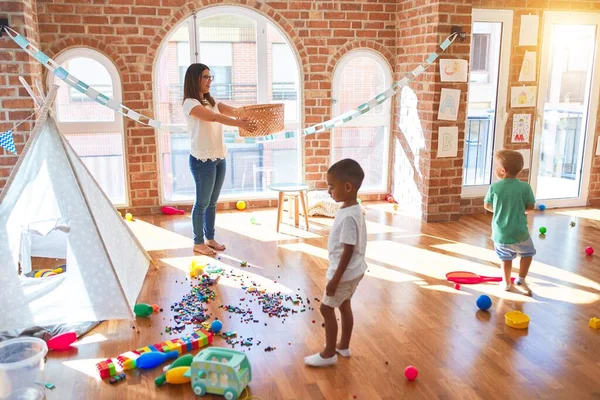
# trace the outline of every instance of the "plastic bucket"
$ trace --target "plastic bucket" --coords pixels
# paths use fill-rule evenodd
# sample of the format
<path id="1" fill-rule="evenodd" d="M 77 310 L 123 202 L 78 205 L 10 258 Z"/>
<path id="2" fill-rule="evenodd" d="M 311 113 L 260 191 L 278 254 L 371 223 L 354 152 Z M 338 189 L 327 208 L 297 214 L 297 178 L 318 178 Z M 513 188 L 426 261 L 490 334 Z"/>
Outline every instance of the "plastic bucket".
<path id="1" fill-rule="evenodd" d="M 44 398 L 44 367 L 45 363 L 44 359 L 48 351 L 46 343 L 41 339 L 30 337 L 22 337 L 0 342 L 0 400 L 36 400 Z"/>

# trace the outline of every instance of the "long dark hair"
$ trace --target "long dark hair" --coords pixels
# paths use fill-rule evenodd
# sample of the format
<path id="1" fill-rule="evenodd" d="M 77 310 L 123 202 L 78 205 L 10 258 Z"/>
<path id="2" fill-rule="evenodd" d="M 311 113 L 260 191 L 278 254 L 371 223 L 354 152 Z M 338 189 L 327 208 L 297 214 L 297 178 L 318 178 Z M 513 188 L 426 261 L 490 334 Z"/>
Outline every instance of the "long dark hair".
<path id="1" fill-rule="evenodd" d="M 199 101 L 205 106 L 209 104 L 214 107 L 216 103 L 213 97 L 208 93 L 206 93 L 202 96 L 200 92 L 200 88 L 199 81 L 204 71 L 209 69 L 206 65 L 199 63 L 192 63 L 187 69 L 184 81 L 184 92 L 183 101 L 189 98 L 195 99 Z"/>

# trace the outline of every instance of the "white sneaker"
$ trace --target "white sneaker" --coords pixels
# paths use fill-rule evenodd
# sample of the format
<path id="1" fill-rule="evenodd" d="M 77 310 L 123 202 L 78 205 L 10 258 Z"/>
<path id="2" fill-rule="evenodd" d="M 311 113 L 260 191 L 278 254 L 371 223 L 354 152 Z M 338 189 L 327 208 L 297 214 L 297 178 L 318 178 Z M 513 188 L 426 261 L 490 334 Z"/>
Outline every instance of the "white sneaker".
<path id="1" fill-rule="evenodd" d="M 532 291 L 531 290 L 525 281 L 516 280 L 515 283 L 518 289 L 522 292 L 528 296 L 530 296 L 532 295 Z"/>
<path id="2" fill-rule="evenodd" d="M 347 358 L 351 356 L 351 352 L 350 349 L 337 349 L 336 347 L 336 352 L 342 356 Z"/>
<path id="3" fill-rule="evenodd" d="M 334 355 L 333 357 L 325 359 L 320 356 L 320 352 L 310 356 L 305 357 L 304 361 L 306 365 L 314 367 L 324 367 L 334 365 L 337 363 L 337 355 Z"/>

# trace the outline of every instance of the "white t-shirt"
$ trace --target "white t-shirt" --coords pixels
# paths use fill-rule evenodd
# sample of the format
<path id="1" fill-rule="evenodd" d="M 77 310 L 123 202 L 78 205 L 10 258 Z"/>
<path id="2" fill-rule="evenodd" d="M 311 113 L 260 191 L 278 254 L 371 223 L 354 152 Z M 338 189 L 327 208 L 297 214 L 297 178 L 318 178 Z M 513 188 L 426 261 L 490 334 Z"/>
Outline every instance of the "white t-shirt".
<path id="1" fill-rule="evenodd" d="M 367 268 L 365 257 L 367 238 L 366 224 L 363 215 L 361 205 L 355 205 L 346 208 L 342 208 L 337 212 L 328 241 L 329 265 L 326 275 L 328 281 L 332 279 L 338 267 L 345 244 L 354 245 L 354 250 L 348 266 L 343 275 L 340 281 L 342 282 L 355 279 L 363 275 Z"/>
<path id="2" fill-rule="evenodd" d="M 204 121 L 190 115 L 192 109 L 197 106 L 202 106 L 199 100 L 188 98 L 183 103 L 183 110 L 187 123 L 191 141 L 190 148 L 190 154 L 201 161 L 225 159 L 227 155 L 227 148 L 224 141 L 223 130 L 223 126 L 221 123 Z M 218 106 L 218 101 L 213 108 L 209 104 L 207 108 L 216 113 L 219 113 Z"/>

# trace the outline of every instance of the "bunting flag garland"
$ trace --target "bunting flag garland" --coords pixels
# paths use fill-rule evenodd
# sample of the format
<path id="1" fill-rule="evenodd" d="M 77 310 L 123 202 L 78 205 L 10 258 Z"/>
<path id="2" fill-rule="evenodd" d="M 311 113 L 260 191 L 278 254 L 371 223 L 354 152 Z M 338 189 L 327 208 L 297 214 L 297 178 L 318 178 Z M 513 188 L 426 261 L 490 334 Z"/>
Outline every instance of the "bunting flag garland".
<path id="1" fill-rule="evenodd" d="M 95 101 L 130 119 L 145 125 L 175 133 L 185 133 L 186 128 L 178 126 L 169 126 L 151 118 L 145 116 L 119 103 L 91 87 L 68 72 L 53 60 L 30 43 L 26 38 L 7 26 L 2 26 L 4 30 L 13 41 L 50 71 L 71 87 Z M 423 63 L 407 74 L 399 81 L 395 82 L 392 86 L 372 99 L 353 110 L 348 111 L 341 115 L 326 121 L 304 129 L 299 136 L 305 136 L 320 133 L 342 125 L 361 116 L 391 98 L 397 92 L 414 80 L 430 66 L 456 39 L 460 34 L 453 33 L 444 40 L 433 53 L 426 58 Z M 251 144 L 298 137 L 295 131 L 286 131 L 280 133 L 259 137 L 241 137 L 237 134 L 225 134 L 225 143 L 244 143 Z"/>
<path id="2" fill-rule="evenodd" d="M 14 154 L 17 154 L 16 147 L 15 147 L 13 135 L 12 130 L 8 130 L 8 131 L 1 133 L 0 134 L 0 147 L 1 147 Z"/>

